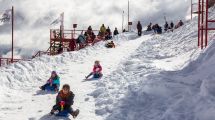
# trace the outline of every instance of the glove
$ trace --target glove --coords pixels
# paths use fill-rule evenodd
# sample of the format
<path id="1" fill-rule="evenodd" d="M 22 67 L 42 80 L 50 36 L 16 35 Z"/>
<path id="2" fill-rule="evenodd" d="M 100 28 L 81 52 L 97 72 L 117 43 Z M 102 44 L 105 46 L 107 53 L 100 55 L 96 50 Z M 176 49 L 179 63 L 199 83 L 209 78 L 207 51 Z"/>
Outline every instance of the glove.
<path id="1" fill-rule="evenodd" d="M 60 102 L 61 110 L 62 111 L 63 111 L 65 103 L 66 102 L 62 101 Z"/>
<path id="2" fill-rule="evenodd" d="M 65 101 L 60 101 L 60 105 L 63 106 L 65 105 Z"/>

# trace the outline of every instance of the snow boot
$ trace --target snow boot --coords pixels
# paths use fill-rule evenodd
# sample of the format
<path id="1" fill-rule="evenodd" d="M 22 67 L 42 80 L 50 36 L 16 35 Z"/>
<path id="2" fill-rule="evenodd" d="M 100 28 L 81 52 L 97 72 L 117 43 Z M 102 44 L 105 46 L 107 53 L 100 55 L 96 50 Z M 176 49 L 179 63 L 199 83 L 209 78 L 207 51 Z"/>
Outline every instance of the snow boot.
<path id="1" fill-rule="evenodd" d="M 51 109 L 50 115 L 54 115 L 54 112 L 56 111 L 52 110 Z"/>
<path id="2" fill-rule="evenodd" d="M 76 118 L 77 117 L 79 113 L 79 109 L 76 109 L 76 111 L 74 111 L 70 114 L 74 117 L 72 118 Z"/>

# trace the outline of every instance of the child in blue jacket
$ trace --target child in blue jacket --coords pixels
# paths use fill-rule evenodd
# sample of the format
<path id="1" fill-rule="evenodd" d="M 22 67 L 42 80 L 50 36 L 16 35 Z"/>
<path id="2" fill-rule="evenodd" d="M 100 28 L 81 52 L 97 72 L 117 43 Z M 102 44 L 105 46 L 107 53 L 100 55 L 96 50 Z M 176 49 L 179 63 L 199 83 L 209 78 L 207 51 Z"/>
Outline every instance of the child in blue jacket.
<path id="1" fill-rule="evenodd" d="M 47 81 L 48 82 L 44 85 L 40 87 L 40 89 L 45 90 L 47 86 L 51 86 L 54 87 L 54 90 L 57 91 L 59 90 L 60 82 L 60 78 L 57 74 L 56 71 L 52 71 L 51 76 Z"/>

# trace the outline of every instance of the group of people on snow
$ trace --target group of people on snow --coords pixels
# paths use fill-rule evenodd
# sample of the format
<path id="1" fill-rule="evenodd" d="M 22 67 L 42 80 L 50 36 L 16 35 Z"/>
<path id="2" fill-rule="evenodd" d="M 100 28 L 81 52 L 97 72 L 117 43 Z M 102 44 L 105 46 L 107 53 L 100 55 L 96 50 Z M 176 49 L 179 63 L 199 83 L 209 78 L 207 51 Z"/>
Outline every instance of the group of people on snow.
<path id="1" fill-rule="evenodd" d="M 105 36 L 105 40 L 108 40 L 112 39 L 113 35 L 112 37 L 112 33 L 109 27 L 109 25 L 107 29 L 106 28 L 103 23 L 101 27 L 100 26 L 99 35 L 101 36 Z M 114 36 L 118 35 L 119 33 L 116 27 L 113 33 Z"/>
<path id="2" fill-rule="evenodd" d="M 74 51 L 78 48 L 79 49 L 84 48 L 88 43 L 92 43 L 93 44 L 97 42 L 102 39 L 107 40 L 111 40 L 113 37 L 114 36 L 118 35 L 119 33 L 117 28 L 114 29 L 113 36 L 111 30 L 108 25 L 107 30 L 104 24 L 101 25 L 103 26 L 101 26 L 97 36 L 95 34 L 91 26 L 89 26 L 87 30 L 85 32 L 83 31 L 78 35 L 77 39 L 74 39 L 70 40 L 69 44 L 67 48 L 67 51 Z M 64 50 L 63 46 L 64 46 L 62 42 L 58 43 L 60 44 L 54 44 L 57 46 L 55 46 L 57 54 L 61 54 Z M 52 32 L 54 40 L 55 39 L 62 39 L 61 37 L 61 33 L 59 31 L 53 30 Z"/>
<path id="3" fill-rule="evenodd" d="M 71 90 L 69 84 L 65 84 L 63 85 L 61 90 L 59 90 L 60 84 L 60 78 L 56 71 L 52 71 L 51 74 L 51 76 L 44 85 L 39 88 L 42 90 L 51 90 L 57 92 L 59 92 L 58 93 L 56 97 L 56 104 L 53 106 L 51 111 L 50 114 L 51 115 L 55 114 L 56 115 L 61 112 L 64 111 L 68 111 L 66 112 L 70 114 L 74 117 L 72 118 L 76 118 L 77 117 L 79 113 L 79 109 L 73 110 L 72 106 L 74 102 L 74 94 Z M 102 66 L 100 65 L 100 61 L 96 60 L 94 63 L 93 69 L 91 73 L 84 78 L 87 80 L 89 79 L 89 77 L 94 76 L 91 78 L 101 78 L 103 76 L 102 71 Z M 53 89 L 50 89 L 51 88 Z M 57 112 L 59 113 L 56 113 Z"/>
<path id="4" fill-rule="evenodd" d="M 102 39 L 106 40 L 110 40 L 115 36 L 119 34 L 119 32 L 117 28 L 114 29 L 113 33 L 113 35 L 109 26 L 108 25 L 107 29 L 103 23 L 100 28 L 97 37 L 95 34 L 91 26 L 89 26 L 87 30 L 84 32 L 83 30 L 81 33 L 78 37 L 78 38 L 69 42 L 69 46 L 67 50 L 69 51 L 73 51 L 78 48 L 79 49 L 84 48 L 88 43 L 92 43 L 93 44 L 97 42 Z M 166 21 L 164 25 L 164 30 L 159 24 L 154 24 L 154 25 L 151 23 L 148 25 L 146 31 L 154 31 L 155 34 L 161 34 L 163 33 L 163 29 L 165 32 L 169 31 L 173 31 L 173 30 L 178 28 L 184 24 L 182 20 L 181 20 L 175 25 L 172 21 L 170 24 Z M 143 27 L 140 21 L 138 21 L 137 26 L 137 32 L 138 36 L 140 36 L 142 35 L 142 31 Z M 106 43 L 105 47 L 106 46 L 108 48 L 115 48 L 113 41 Z M 61 42 L 58 47 L 57 53 L 59 54 L 63 52 L 63 45 Z M 61 37 L 61 33 L 58 33 L 54 30 L 53 32 L 54 38 L 58 39 L 59 38 Z M 127 32 L 124 28 L 123 31 L 123 32 Z"/>
<path id="5" fill-rule="evenodd" d="M 169 25 L 167 21 L 166 22 L 164 25 L 164 30 L 165 32 L 169 30 L 172 31 L 175 29 L 176 29 L 184 25 L 184 23 L 182 21 L 181 19 L 175 26 L 173 22 L 172 21 Z M 153 29 L 154 33 L 161 34 L 162 34 L 162 27 L 157 24 L 152 25 L 152 23 L 151 23 L 147 26 L 147 30 L 145 31 L 152 31 Z"/>

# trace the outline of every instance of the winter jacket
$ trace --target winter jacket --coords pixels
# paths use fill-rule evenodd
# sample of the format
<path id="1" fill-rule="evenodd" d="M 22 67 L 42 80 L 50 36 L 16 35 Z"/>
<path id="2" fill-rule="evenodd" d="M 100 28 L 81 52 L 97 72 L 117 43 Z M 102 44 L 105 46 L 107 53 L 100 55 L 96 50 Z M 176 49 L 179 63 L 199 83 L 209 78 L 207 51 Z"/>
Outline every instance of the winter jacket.
<path id="1" fill-rule="evenodd" d="M 106 29 L 106 32 L 109 34 L 107 35 L 111 35 L 111 31 L 108 27 L 108 29 Z"/>
<path id="2" fill-rule="evenodd" d="M 50 78 L 47 82 L 47 83 L 60 85 L 60 78 L 61 77 L 57 76 L 54 78 Z"/>
<path id="3" fill-rule="evenodd" d="M 180 26 L 183 26 L 184 24 L 181 20 L 179 23 Z"/>
<path id="4" fill-rule="evenodd" d="M 105 26 L 101 26 L 100 29 L 100 30 L 101 33 L 105 33 L 106 31 L 106 30 Z"/>
<path id="5" fill-rule="evenodd" d="M 171 28 L 174 28 L 174 23 L 172 23 L 170 24 Z"/>
<path id="6" fill-rule="evenodd" d="M 78 36 L 77 43 L 85 43 L 86 39 L 86 36 L 82 34 Z"/>
<path id="7" fill-rule="evenodd" d="M 75 96 L 71 90 L 68 94 L 64 94 L 62 89 L 58 94 L 56 98 L 56 104 L 59 105 L 61 101 L 64 101 L 65 102 L 65 106 L 69 106 L 73 105 L 74 101 L 74 96 Z"/>
<path id="8" fill-rule="evenodd" d="M 118 35 L 119 34 L 118 30 L 114 30 L 114 35 Z"/>
<path id="9" fill-rule="evenodd" d="M 94 65 L 93 72 L 96 73 L 101 73 L 102 69 L 101 65 L 95 66 L 97 65 Z"/>
<path id="10" fill-rule="evenodd" d="M 60 85 L 60 77 L 59 76 L 55 77 L 52 81 L 52 84 L 55 84 Z"/>
<path id="11" fill-rule="evenodd" d="M 142 31 L 142 26 L 139 22 L 137 25 L 137 27 L 138 31 Z"/>

